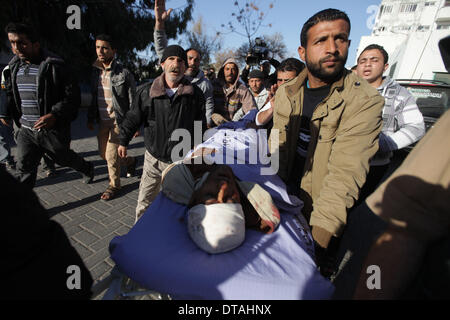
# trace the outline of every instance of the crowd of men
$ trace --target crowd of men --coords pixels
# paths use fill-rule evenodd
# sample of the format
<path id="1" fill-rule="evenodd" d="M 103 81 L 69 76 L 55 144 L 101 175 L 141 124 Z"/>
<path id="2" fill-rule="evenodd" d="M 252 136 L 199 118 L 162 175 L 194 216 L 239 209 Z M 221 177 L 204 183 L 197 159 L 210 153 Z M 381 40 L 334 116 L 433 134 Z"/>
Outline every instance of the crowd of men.
<path id="1" fill-rule="evenodd" d="M 133 74 L 116 59 L 116 40 L 105 34 L 96 36 L 95 47 L 97 55 L 91 78 L 92 101 L 88 110 L 87 127 L 93 131 L 97 125 L 98 151 L 108 166 L 109 184 L 100 199 L 107 201 L 114 198 L 120 187 L 120 167 L 125 166 L 129 177 L 136 172 L 137 158 L 127 156 L 127 148 L 131 140 L 139 134 L 139 128 L 144 127 L 145 154 L 136 212 L 136 221 L 140 218 L 161 190 L 161 178 L 165 169 L 172 164 L 171 152 L 177 143 L 169 138 L 176 129 L 185 129 L 194 137 L 195 122 L 200 122 L 203 130 L 244 118 L 251 110 L 256 109 L 255 127 L 268 129 L 279 136 L 278 145 L 270 144 L 270 153 L 279 152 L 279 175 L 285 183 L 289 194 L 297 196 L 304 202 L 302 213 L 308 220 L 315 243 L 317 264 L 323 274 L 328 277 L 337 271 L 335 261 L 340 239 L 353 232 L 346 222 L 394 169 L 390 160 L 394 151 L 416 143 L 425 135 L 424 120 L 412 95 L 392 79 L 382 76 L 388 67 L 388 55 L 383 47 L 374 44 L 363 49 L 354 72 L 345 69 L 350 41 L 350 20 L 344 12 L 334 9 L 323 10 L 315 14 L 303 25 L 298 53 L 301 59 L 289 58 L 276 64 L 276 71 L 270 76 L 265 62 L 252 71 L 247 65 L 240 76 L 239 63 L 232 56 L 225 61 L 216 76 L 213 69 L 206 74 L 200 69 L 201 52 L 194 48 L 184 49 L 178 45 L 168 45 L 164 25 L 172 10 L 165 9 L 165 1 L 155 1 L 155 15 L 154 42 L 163 72 L 152 82 L 136 88 Z M 1 81 L 7 97 L 2 102 L 0 113 L 3 131 L 11 127 L 11 119 L 16 125 L 15 138 L 17 149 L 14 160 L 2 136 L 0 147 L 1 160 L 11 169 L 15 169 L 17 179 L 30 189 L 34 187 L 39 163 L 43 157 L 61 166 L 71 167 L 83 174 L 85 183 L 94 182 L 94 166 L 70 149 L 70 124 L 76 118 L 79 104 L 79 88 L 70 76 L 69 63 L 42 47 L 31 26 L 12 22 L 5 28 L 14 56 L 3 72 Z M 364 220 L 351 228 L 359 228 Z"/>

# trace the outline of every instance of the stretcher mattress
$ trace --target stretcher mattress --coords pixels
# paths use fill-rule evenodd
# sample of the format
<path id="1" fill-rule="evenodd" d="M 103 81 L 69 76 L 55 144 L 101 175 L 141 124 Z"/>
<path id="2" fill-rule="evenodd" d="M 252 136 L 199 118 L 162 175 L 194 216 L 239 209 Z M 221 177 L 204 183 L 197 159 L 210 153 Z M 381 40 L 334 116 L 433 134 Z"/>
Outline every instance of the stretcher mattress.
<path id="1" fill-rule="evenodd" d="M 126 235 L 114 238 L 110 244 L 110 253 L 119 270 L 146 288 L 171 295 L 175 299 L 234 299 L 238 300 L 319 299 L 330 298 L 334 290 L 333 285 L 319 274 L 313 260 L 313 248 L 311 234 L 303 218 L 297 218 L 299 207 L 283 190 L 282 182 L 275 176 L 258 176 L 252 173 L 256 166 L 237 165 L 231 166 L 236 176 L 242 180 L 248 177 L 258 177 L 260 185 L 270 192 L 281 214 L 281 224 L 275 232 L 267 235 L 247 228 L 245 242 L 239 247 L 227 253 L 211 255 L 198 248 L 189 237 L 187 229 L 187 208 L 170 200 L 160 193 L 156 199 L 135 226 Z"/>

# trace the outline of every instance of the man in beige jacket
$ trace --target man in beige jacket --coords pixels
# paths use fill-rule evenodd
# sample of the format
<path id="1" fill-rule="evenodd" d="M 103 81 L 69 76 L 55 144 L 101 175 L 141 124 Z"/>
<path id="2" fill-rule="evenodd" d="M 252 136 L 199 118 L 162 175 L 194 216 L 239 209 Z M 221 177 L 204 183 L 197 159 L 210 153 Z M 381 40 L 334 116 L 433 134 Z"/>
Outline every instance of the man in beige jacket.
<path id="1" fill-rule="evenodd" d="M 236 60 L 232 58 L 228 58 L 223 64 L 216 79 L 212 83 L 213 87 L 214 107 L 214 112 L 212 116 L 212 120 L 217 126 L 227 121 L 238 121 L 247 113 L 252 109 L 257 108 L 256 103 L 250 91 L 239 79 L 239 68 Z"/>
<path id="2" fill-rule="evenodd" d="M 345 69 L 349 45 L 350 21 L 346 13 L 333 9 L 327 9 L 316 14 L 304 24 L 301 34 L 301 45 L 298 50 L 301 59 L 306 62 L 307 68 L 295 79 L 281 86 L 276 93 L 273 119 L 274 125 L 271 134 L 279 134 L 279 145 L 271 145 L 271 153 L 279 152 L 280 162 L 279 176 L 287 182 L 290 192 L 299 196 L 306 203 L 303 212 L 309 220 L 316 245 L 319 267 L 322 262 L 332 237 L 340 237 L 347 220 L 347 210 L 352 207 L 366 178 L 369 167 L 369 161 L 378 149 L 378 137 L 381 130 L 381 111 L 385 100 L 368 83 Z"/>

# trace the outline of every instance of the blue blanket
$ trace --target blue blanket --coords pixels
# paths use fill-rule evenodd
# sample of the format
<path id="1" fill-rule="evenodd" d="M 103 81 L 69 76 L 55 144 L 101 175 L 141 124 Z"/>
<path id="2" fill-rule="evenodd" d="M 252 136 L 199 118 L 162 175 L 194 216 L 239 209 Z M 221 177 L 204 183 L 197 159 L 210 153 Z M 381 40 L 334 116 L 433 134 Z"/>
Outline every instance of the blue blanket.
<path id="1" fill-rule="evenodd" d="M 253 131 L 245 130 L 246 124 L 254 120 L 256 112 L 251 112 L 239 122 L 229 122 L 220 127 L 219 134 L 207 141 L 202 145 L 236 156 L 235 160 L 244 160 L 244 165 L 238 161 L 228 164 L 237 178 L 241 180 L 256 182 L 269 192 L 281 214 L 281 222 L 273 234 L 267 234 L 247 229 L 244 243 L 239 247 L 227 253 L 211 255 L 198 248 L 189 237 L 187 226 L 187 207 L 172 201 L 160 193 L 138 222 L 127 235 L 114 238 L 110 244 L 111 257 L 122 272 L 146 288 L 171 295 L 175 299 L 234 299 L 238 300 L 299 299 L 329 299 L 334 291 L 334 286 L 320 275 L 313 260 L 314 248 L 311 233 L 305 220 L 300 214 L 303 204 L 300 200 L 287 194 L 284 182 L 274 173 L 270 175 L 261 174 L 262 165 L 256 156 L 258 164 L 252 164 L 248 157 L 254 155 L 256 149 L 267 151 L 267 144 L 259 145 Z M 236 130 L 241 130 L 243 136 L 235 135 Z M 247 151 L 239 156 L 237 149 Z M 224 131 L 229 130 L 228 136 Z M 248 137 L 249 141 L 241 138 Z"/>
<path id="2" fill-rule="evenodd" d="M 201 250 L 192 242 L 187 232 L 186 206 L 175 203 L 161 193 L 138 222 L 127 235 L 114 238 L 110 245 L 111 256 L 120 270 L 146 288 L 169 294 L 175 299 L 248 299 L 252 300 L 283 299 L 326 299 L 331 297 L 334 289 L 331 283 L 320 275 L 313 260 L 313 247 L 310 231 L 304 219 L 297 216 L 302 204 L 287 195 L 282 181 L 276 176 L 255 176 L 251 170 L 255 166 L 243 165 L 231 166 L 236 176 L 241 179 L 257 177 L 261 185 L 270 192 L 281 214 L 281 223 L 275 232 L 268 235 L 252 230 L 247 229 L 245 242 L 239 247 L 229 252 L 217 255 L 211 255 Z"/>

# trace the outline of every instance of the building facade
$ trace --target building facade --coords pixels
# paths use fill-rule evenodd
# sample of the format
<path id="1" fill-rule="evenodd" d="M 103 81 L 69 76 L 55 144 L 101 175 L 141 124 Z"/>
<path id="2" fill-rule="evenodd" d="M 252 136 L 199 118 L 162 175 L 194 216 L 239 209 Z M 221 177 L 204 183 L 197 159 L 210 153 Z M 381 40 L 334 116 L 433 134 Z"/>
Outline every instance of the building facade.
<path id="1" fill-rule="evenodd" d="M 374 43 L 383 46 L 389 54 L 389 68 L 385 73 L 395 79 L 411 79 L 442 80 L 450 83 L 450 77 L 446 70 L 441 57 L 438 45 L 439 40 L 450 35 L 450 0 L 383 0 L 380 6 L 371 35 L 362 37 L 358 48 L 357 57 L 366 46 Z"/>

